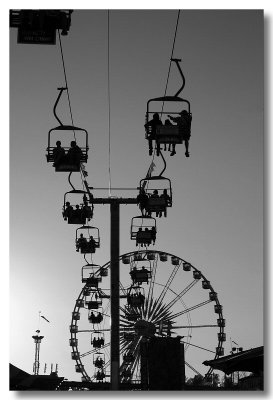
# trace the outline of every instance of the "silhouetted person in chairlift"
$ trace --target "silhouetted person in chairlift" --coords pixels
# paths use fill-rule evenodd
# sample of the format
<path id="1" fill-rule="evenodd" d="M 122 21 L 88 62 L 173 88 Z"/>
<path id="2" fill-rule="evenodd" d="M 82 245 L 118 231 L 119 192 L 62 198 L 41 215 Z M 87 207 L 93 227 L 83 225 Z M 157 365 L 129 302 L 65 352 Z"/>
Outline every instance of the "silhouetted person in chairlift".
<path id="1" fill-rule="evenodd" d="M 73 209 L 73 208 L 70 203 L 71 202 L 66 202 L 65 205 L 65 209 L 63 213 L 63 216 L 66 221 L 68 217 L 68 220 L 72 215 L 74 210 Z"/>
<path id="2" fill-rule="evenodd" d="M 149 130 L 148 137 L 149 147 L 149 155 L 152 155 L 153 153 L 153 140 L 157 139 L 156 138 L 156 131 L 157 127 L 162 125 L 162 121 L 160 120 L 159 115 L 158 113 L 154 113 L 153 116 L 152 120 L 148 121 L 144 126 L 147 130 Z M 157 155 L 159 155 L 159 144 L 157 144 Z M 151 127 L 151 130 L 148 129 Z"/>
<path id="3" fill-rule="evenodd" d="M 148 195 L 146 194 L 145 189 L 141 188 L 140 191 L 140 192 L 137 197 L 137 204 L 138 204 L 142 214 L 146 207 L 148 202 Z"/>
<path id="4" fill-rule="evenodd" d="M 89 220 L 92 218 L 93 214 L 93 212 L 90 206 L 89 206 L 87 201 L 84 201 L 84 203 L 82 207 L 81 212 L 82 218 L 87 218 Z"/>
<path id="5" fill-rule="evenodd" d="M 191 134 L 191 122 L 192 118 L 190 114 L 185 110 L 184 110 L 180 112 L 179 117 L 173 117 L 169 115 L 168 116 L 172 121 L 176 122 L 180 132 L 182 136 L 183 142 L 184 140 L 186 152 L 185 153 L 186 157 L 189 157 L 189 153 L 188 149 L 189 145 L 189 141 Z M 176 153 L 175 148 L 176 144 L 173 144 L 173 149 L 170 155 L 172 156 Z"/>
<path id="6" fill-rule="evenodd" d="M 145 239 L 145 243 L 148 247 L 151 243 L 150 235 L 149 233 L 150 231 L 148 227 L 146 227 L 145 230 L 147 237 Z"/>
<path id="7" fill-rule="evenodd" d="M 137 234 L 136 235 L 136 246 L 138 246 L 141 242 L 140 238 L 142 233 L 142 229 L 141 226 L 138 230 Z"/>
<path id="8" fill-rule="evenodd" d="M 173 125 L 170 121 L 169 119 L 166 119 L 164 123 L 165 126 L 173 126 Z M 164 151 L 166 151 L 167 150 L 166 143 L 164 143 Z M 168 151 L 170 151 L 170 145 L 169 143 Z"/>
<path id="9" fill-rule="evenodd" d="M 133 282 L 134 284 L 136 280 L 137 268 L 135 267 L 134 266 L 130 273 L 131 278 Z"/>
<path id="10" fill-rule="evenodd" d="M 56 143 L 56 146 L 53 150 L 53 162 L 54 160 L 53 166 L 56 167 L 57 167 L 65 161 L 66 156 L 65 151 L 63 147 L 61 147 L 61 141 L 58 140 Z"/>
<path id="11" fill-rule="evenodd" d="M 80 163 L 81 158 L 82 156 L 82 152 L 79 146 L 77 146 L 76 141 L 71 141 L 71 146 L 67 153 L 67 159 L 69 163 L 69 164 L 78 166 Z"/>
<path id="12" fill-rule="evenodd" d="M 93 324 L 94 322 L 96 317 L 95 316 L 93 312 L 92 311 L 89 317 L 89 319 Z"/>
<path id="13" fill-rule="evenodd" d="M 82 235 L 84 234 L 80 234 L 80 236 L 77 241 L 76 247 L 76 251 L 80 251 L 78 250 L 81 249 L 81 248 L 86 246 L 87 244 L 87 239 Z"/>
<path id="14" fill-rule="evenodd" d="M 97 315 L 97 316 L 96 320 L 97 318 L 97 323 L 101 323 L 103 319 L 103 317 L 100 311 Z"/>
<path id="15" fill-rule="evenodd" d="M 162 195 L 161 193 L 160 198 L 164 198 L 165 202 L 165 208 L 163 212 L 164 213 L 164 217 L 167 217 L 167 206 L 170 205 L 171 201 L 171 199 L 169 195 L 168 196 L 168 192 L 167 189 L 164 189 Z M 160 210 L 159 215 L 160 218 L 162 216 L 162 212 Z"/>
<path id="16" fill-rule="evenodd" d="M 90 236 L 88 244 L 89 248 L 90 247 L 92 251 L 95 251 L 96 243 L 93 237 L 94 236 Z"/>
<path id="17" fill-rule="evenodd" d="M 80 208 L 78 204 L 75 206 L 74 214 L 75 218 L 80 220 L 81 218 L 81 213 L 82 213 Z"/>

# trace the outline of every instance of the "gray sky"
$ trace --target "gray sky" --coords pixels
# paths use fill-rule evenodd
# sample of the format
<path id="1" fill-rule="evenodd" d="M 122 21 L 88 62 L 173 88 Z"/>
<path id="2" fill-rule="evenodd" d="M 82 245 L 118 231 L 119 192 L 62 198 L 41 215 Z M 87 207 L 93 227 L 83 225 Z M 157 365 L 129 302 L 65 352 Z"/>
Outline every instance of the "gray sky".
<path id="1" fill-rule="evenodd" d="M 263 11 L 186 10 L 181 12 L 174 53 L 174 57 L 181 58 L 186 84 L 181 96 L 190 101 L 193 117 L 189 159 L 185 158 L 183 145 L 178 146 L 175 158 L 166 154 L 167 168 L 163 175 L 171 179 L 173 188 L 173 206 L 167 217 L 158 221 L 158 239 L 154 249 L 171 253 L 190 262 L 204 274 L 218 294 L 227 326 L 226 355 L 230 350 L 230 337 L 246 349 L 263 345 L 263 224 Z M 68 345 L 70 320 L 75 301 L 81 289 L 80 274 L 84 259 L 74 248 L 75 228 L 64 223 L 61 214 L 64 193 L 70 189 L 66 173 L 56 173 L 45 157 L 48 130 L 57 125 L 52 110 L 59 86 L 64 84 L 59 46 L 20 45 L 16 43 L 16 30 L 12 29 L 10 42 L 10 362 L 31 373 L 34 353 L 33 335 L 38 326 L 38 310 L 52 322 L 40 322 L 41 333 L 45 336 L 41 349 L 41 364 L 59 363 L 59 375 L 78 380 Z M 112 187 L 136 187 L 145 175 L 151 161 L 143 127 L 147 100 L 164 94 L 177 14 L 177 10 L 111 11 L 110 18 L 111 155 Z M 73 11 L 70 34 L 62 40 L 75 125 L 88 129 L 90 149 L 87 166 L 89 186 L 108 187 L 107 26 L 107 11 Z M 100 228 L 102 245 L 93 258 L 98 265 L 109 261 L 109 206 L 96 206 L 93 225 Z M 139 214 L 137 206 L 123 206 L 121 213 L 121 254 L 136 249 L 129 236 L 131 218 Z M 167 94 L 174 94 L 180 86 L 179 75 L 173 65 Z M 213 349 L 217 343 L 206 330 L 200 343 Z M 68 103 L 63 101 L 63 121 L 69 123 Z M 71 182 L 81 189 L 80 178 L 73 173 Z M 204 311 L 206 316 L 216 319 L 212 306 Z M 162 170 L 162 161 L 156 157 L 157 173 Z M 193 312 L 192 317 L 197 324 L 202 315 Z M 203 353 L 203 360 L 212 358 L 209 353 Z M 121 264 L 122 280 L 127 274 Z M 127 191 L 118 194 L 126 197 Z M 200 361 L 196 355 L 197 368 Z"/>

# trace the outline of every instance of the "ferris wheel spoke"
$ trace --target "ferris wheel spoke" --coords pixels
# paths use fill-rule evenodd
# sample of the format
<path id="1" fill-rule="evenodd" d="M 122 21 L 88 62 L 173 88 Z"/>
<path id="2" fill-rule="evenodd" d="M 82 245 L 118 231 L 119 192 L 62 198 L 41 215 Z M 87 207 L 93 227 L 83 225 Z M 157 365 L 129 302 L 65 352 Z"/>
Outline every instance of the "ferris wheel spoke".
<path id="1" fill-rule="evenodd" d="M 80 358 L 82 358 L 97 352 L 98 350 L 98 348 L 95 348 L 87 352 L 80 355 Z M 109 345 L 110 347 L 110 343 L 108 343 L 106 344 L 102 346 L 101 346 L 100 350 L 107 348 Z"/>
<path id="2" fill-rule="evenodd" d="M 185 360 L 185 365 L 187 365 L 189 369 L 190 368 L 194 373 L 195 371 L 195 374 L 200 376 L 203 377 L 201 373 L 200 373 L 193 367 L 187 362 Z"/>
<path id="3" fill-rule="evenodd" d="M 217 329 L 218 325 L 192 325 L 176 326 L 172 325 L 172 329 L 175 330 L 179 329 L 196 328 L 212 328 L 216 327 Z"/>
<path id="4" fill-rule="evenodd" d="M 190 311 L 192 311 L 203 306 L 204 306 L 209 303 L 213 301 L 209 299 L 209 300 L 203 302 L 188 308 L 188 309 L 182 311 L 178 313 L 172 315 L 172 317 L 173 319 L 178 317 Z"/>
<path id="5" fill-rule="evenodd" d="M 159 301 L 162 302 L 173 280 L 182 262 L 181 260 L 180 263 L 174 267 L 174 268 L 171 273 L 171 274 L 168 279 L 167 282 L 158 298 Z"/>
<path id="6" fill-rule="evenodd" d="M 150 310 L 150 308 L 152 304 L 153 293 L 155 281 L 156 273 L 157 268 L 158 256 L 156 256 L 151 269 L 152 273 L 151 280 L 148 293 L 147 302 L 146 312 L 144 316 L 146 318 Z"/>
<path id="7" fill-rule="evenodd" d="M 187 342 L 180 340 L 180 342 L 186 344 L 188 346 L 190 346 L 198 348 L 203 350 L 214 354 L 215 356 L 215 351 L 213 351 L 209 349 L 204 348 L 204 347 L 193 344 L 194 343 Z"/>

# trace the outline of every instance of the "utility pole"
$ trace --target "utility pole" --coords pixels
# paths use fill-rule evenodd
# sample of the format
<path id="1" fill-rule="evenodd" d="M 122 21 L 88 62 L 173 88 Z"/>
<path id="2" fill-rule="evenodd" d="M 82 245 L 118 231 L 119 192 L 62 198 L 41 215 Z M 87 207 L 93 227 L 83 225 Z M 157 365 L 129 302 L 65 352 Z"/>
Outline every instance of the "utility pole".
<path id="1" fill-rule="evenodd" d="M 120 334 L 119 331 L 120 285 L 120 271 L 119 267 L 120 245 L 120 204 L 137 204 L 137 198 L 128 198 L 114 197 L 96 198 L 90 193 L 88 185 L 86 184 L 86 188 L 89 195 L 89 202 L 93 204 L 110 204 L 110 285 L 111 315 L 111 325 L 110 329 L 111 339 L 111 349 L 110 353 L 111 357 L 110 363 L 111 367 L 110 389 L 114 391 L 119 390 L 119 379 L 120 357 L 119 338 Z"/>

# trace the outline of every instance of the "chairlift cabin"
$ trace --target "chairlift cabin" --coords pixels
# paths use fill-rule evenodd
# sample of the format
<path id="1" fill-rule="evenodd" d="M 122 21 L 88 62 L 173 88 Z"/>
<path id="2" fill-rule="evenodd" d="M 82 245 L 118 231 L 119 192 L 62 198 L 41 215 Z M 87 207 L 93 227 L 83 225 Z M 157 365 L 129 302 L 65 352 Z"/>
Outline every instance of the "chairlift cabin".
<path id="1" fill-rule="evenodd" d="M 126 265 L 130 264 L 130 257 L 129 256 L 125 256 L 123 257 L 122 258 L 122 263 L 124 264 L 128 264 Z"/>
<path id="2" fill-rule="evenodd" d="M 138 286 L 131 286 L 127 291 L 127 304 L 130 306 L 135 307 L 139 307 L 141 308 L 144 304 L 145 299 L 144 290 L 142 287 Z"/>
<path id="3" fill-rule="evenodd" d="M 91 301 L 87 301 L 86 304 L 88 308 L 88 310 L 94 309 L 98 309 L 98 308 L 102 307 L 102 301 L 100 300 L 89 300 Z"/>
<path id="4" fill-rule="evenodd" d="M 80 163 L 86 163 L 88 158 L 88 133 L 85 129 L 69 125 L 60 125 L 50 130 L 48 134 L 48 144 L 46 157 L 48 162 L 53 164 L 56 172 L 80 172 Z"/>
<path id="5" fill-rule="evenodd" d="M 155 218 L 146 216 L 137 216 L 132 218 L 131 225 L 131 238 L 132 240 L 136 240 L 136 245 L 140 244 L 141 245 L 147 245 L 154 244 L 156 239 L 156 235 L 157 231 L 156 226 L 156 222 Z"/>
<path id="6" fill-rule="evenodd" d="M 83 254 L 95 253 L 96 249 L 100 247 L 100 240 L 99 229 L 95 227 L 90 226 L 86 225 L 88 226 L 83 226 L 76 229 L 76 251 L 80 251 Z"/>
<path id="7" fill-rule="evenodd" d="M 62 212 L 63 217 L 66 222 L 67 219 L 68 224 L 76 224 L 85 225 L 87 219 L 89 222 L 93 216 L 93 206 L 88 205 L 88 193 L 82 190 L 76 190 L 76 189 L 65 193 L 64 198 L 64 202 Z"/>
<path id="8" fill-rule="evenodd" d="M 147 260 L 142 260 L 141 264 L 142 265 L 138 267 L 135 265 L 131 265 L 130 271 L 130 275 L 133 282 L 133 284 L 140 284 L 144 283 L 144 282 L 148 284 L 151 277 L 151 266 L 149 261 Z"/>
<path id="9" fill-rule="evenodd" d="M 86 283 L 88 287 L 93 287 L 97 288 L 99 283 L 102 281 L 102 277 L 99 274 L 99 273 L 101 266 L 96 264 L 92 264 L 87 264 L 82 267 L 81 275 L 82 279 L 82 283 Z"/>
<path id="10" fill-rule="evenodd" d="M 96 332 L 92 332 L 91 337 L 91 344 L 92 344 L 94 348 L 101 348 L 105 343 L 104 333 L 99 331 L 94 331 Z"/>
<path id="11" fill-rule="evenodd" d="M 218 335 L 218 340 L 221 341 L 226 341 L 226 333 L 222 332 L 219 332 Z"/>
<path id="12" fill-rule="evenodd" d="M 140 195 L 143 202 L 141 208 L 145 210 L 147 215 L 150 216 L 152 212 L 156 212 L 156 216 L 161 216 L 163 212 L 166 217 L 166 211 L 167 207 L 172 207 L 172 188 L 170 179 L 166 178 L 162 176 L 150 176 L 152 177 L 142 179 L 140 182 Z"/>
<path id="13" fill-rule="evenodd" d="M 190 101 L 176 96 L 165 96 L 151 99 L 147 102 L 147 106 L 145 122 L 145 138 L 148 140 L 155 140 L 157 146 L 161 144 L 180 144 L 190 134 L 192 113 L 191 115 Z M 175 122 L 175 118 L 179 117 L 182 110 L 187 111 L 187 117 L 184 124 L 178 127 Z M 161 118 L 164 117 L 164 121 L 157 119 L 158 123 L 155 120 L 155 114 L 158 114 Z M 166 111 L 163 111 L 163 105 L 165 105 Z"/>
<path id="14" fill-rule="evenodd" d="M 45 10 L 41 9 L 29 10 L 24 9 L 22 10 L 10 10 L 10 27 L 18 28 L 17 43 L 30 44 L 47 44 L 52 45 L 56 44 L 56 29 L 61 30 L 61 35 L 67 35 L 70 28 L 72 10 Z"/>

